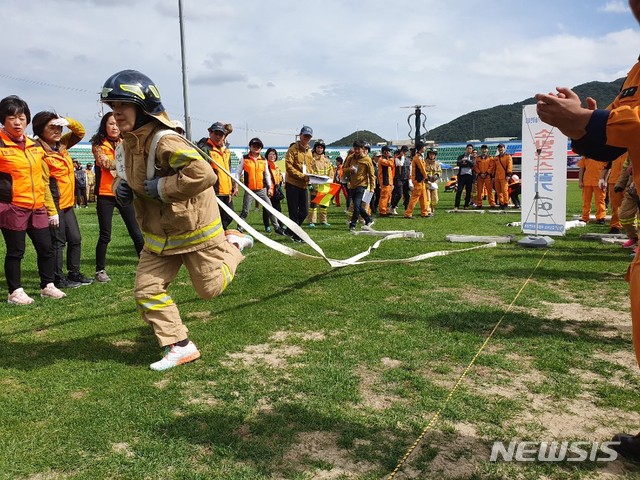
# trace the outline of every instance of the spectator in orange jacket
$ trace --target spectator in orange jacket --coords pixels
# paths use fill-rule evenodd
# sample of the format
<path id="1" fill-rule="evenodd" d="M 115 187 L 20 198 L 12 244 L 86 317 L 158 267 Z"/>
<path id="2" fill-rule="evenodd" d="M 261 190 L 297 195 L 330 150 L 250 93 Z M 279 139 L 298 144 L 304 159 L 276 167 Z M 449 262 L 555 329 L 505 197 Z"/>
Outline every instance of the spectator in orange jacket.
<path id="1" fill-rule="evenodd" d="M 76 176 L 74 170 L 74 163 L 68 151 L 74 145 L 81 141 L 85 134 L 85 129 L 81 123 L 71 118 L 63 118 L 51 111 L 43 111 L 36 114 L 33 119 L 33 131 L 38 138 L 37 142 L 45 151 L 43 168 L 47 171 L 50 177 L 50 187 L 60 220 L 59 228 L 51 229 L 52 240 L 55 258 L 54 283 L 57 288 L 73 288 L 90 284 L 94 281 L 80 273 L 81 244 L 81 237 L 80 230 L 74 210 L 76 182 Z M 64 249 L 67 245 L 67 256 L 66 261 L 68 276 L 64 275 L 63 266 Z M 68 127 L 70 132 L 62 136 L 63 127 Z"/>
<path id="2" fill-rule="evenodd" d="M 9 304 L 26 305 L 35 302 L 24 290 L 21 284 L 21 263 L 26 249 L 26 235 L 30 237 L 36 252 L 42 297 L 57 299 L 67 296 L 54 285 L 54 258 L 49 227 L 58 228 L 59 218 L 49 189 L 48 175 L 43 172 L 43 161 L 44 151 L 25 135 L 25 130 L 31 119 L 29 107 L 25 101 L 16 96 L 10 96 L 0 100 L 0 122 L 3 126 L 0 132 L 0 219 L 0 227 L 5 243 L 4 271 L 9 293 L 7 300 Z"/>

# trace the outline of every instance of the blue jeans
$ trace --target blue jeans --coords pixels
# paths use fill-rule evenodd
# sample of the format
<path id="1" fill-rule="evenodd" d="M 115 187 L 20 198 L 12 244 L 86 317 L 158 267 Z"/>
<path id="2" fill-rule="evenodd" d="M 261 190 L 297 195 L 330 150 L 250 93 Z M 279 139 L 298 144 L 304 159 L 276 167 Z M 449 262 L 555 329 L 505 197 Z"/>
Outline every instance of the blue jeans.
<path id="1" fill-rule="evenodd" d="M 366 223 L 370 223 L 371 218 L 363 207 L 362 209 L 362 199 L 366 188 L 361 186 L 354 189 L 349 189 L 351 200 L 354 208 L 352 217 L 350 223 L 350 227 L 355 227 L 357 223 L 359 216 L 362 216 Z"/>

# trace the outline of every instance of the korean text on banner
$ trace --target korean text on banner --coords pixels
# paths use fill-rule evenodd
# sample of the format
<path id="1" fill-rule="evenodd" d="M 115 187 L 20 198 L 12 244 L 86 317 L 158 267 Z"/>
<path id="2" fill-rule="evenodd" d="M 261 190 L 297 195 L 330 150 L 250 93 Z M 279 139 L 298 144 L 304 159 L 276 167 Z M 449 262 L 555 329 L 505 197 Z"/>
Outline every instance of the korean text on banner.
<path id="1" fill-rule="evenodd" d="M 536 105 L 525 105 L 523 111 L 522 136 L 522 209 L 521 217 L 523 233 L 561 236 L 565 234 L 566 212 L 566 198 L 567 178 L 566 173 L 568 140 L 566 136 L 553 127 L 541 121 L 536 112 Z M 539 195 L 536 200 L 536 189 Z"/>

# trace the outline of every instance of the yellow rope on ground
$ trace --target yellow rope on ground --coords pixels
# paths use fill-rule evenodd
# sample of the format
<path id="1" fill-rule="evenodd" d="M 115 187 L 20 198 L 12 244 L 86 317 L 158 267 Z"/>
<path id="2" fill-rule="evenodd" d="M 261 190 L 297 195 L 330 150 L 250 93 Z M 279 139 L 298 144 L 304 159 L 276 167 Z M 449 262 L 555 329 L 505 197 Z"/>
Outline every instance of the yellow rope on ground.
<path id="1" fill-rule="evenodd" d="M 433 416 L 414 443 L 413 443 L 399 462 L 393 471 L 387 478 L 387 480 L 392 480 L 403 466 L 409 457 L 425 437 L 434 424 L 435 424 L 453 396 L 459 386 L 499 327 L 506 316 L 512 308 L 524 289 L 530 281 L 548 252 L 548 249 L 541 258 L 530 275 L 519 290 L 503 315 L 498 321 L 477 352 L 462 373 L 456 383 L 448 394 L 443 404 Z"/>

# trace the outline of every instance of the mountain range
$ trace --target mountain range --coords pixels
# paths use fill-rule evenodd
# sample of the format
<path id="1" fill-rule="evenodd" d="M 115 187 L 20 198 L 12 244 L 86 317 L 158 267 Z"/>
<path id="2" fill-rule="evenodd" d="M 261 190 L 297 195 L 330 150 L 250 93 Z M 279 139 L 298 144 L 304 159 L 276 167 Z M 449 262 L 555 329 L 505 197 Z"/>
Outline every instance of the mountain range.
<path id="1" fill-rule="evenodd" d="M 447 123 L 432 129 L 422 137 L 426 140 L 432 140 L 438 143 L 465 142 L 472 139 L 482 140 L 486 138 L 509 137 L 520 139 L 522 130 L 522 105 L 534 104 L 536 100 L 532 97 L 521 101 L 506 105 L 500 105 L 485 109 L 474 111 L 461 116 Z M 576 86 L 572 89 L 584 100 L 587 96 L 593 97 L 601 108 L 610 104 L 617 95 L 623 83 L 624 77 L 611 82 L 593 81 Z M 367 130 L 357 131 L 330 144 L 329 146 L 338 146 L 351 145 L 355 139 L 360 139 L 366 141 L 373 145 L 385 141 L 385 139 L 374 133 Z"/>

